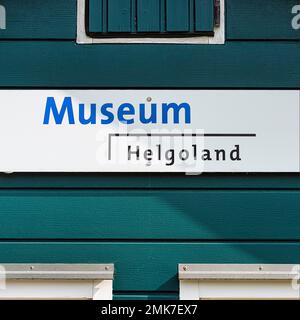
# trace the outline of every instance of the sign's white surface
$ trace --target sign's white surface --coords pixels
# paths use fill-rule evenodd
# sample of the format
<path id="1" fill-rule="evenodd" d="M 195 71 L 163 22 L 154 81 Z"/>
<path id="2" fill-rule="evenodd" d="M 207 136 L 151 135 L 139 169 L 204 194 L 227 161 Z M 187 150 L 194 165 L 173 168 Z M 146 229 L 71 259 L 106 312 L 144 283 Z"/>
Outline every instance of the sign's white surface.
<path id="1" fill-rule="evenodd" d="M 0 172 L 200 172 L 299 172 L 299 91 L 294 90 L 130 90 L 0 90 Z"/>

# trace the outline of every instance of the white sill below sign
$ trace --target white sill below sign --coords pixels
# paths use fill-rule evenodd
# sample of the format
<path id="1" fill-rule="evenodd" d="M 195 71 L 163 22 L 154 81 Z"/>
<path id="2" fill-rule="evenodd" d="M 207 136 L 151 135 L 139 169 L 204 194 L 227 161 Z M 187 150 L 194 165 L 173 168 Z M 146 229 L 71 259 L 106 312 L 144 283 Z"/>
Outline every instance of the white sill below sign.
<path id="1" fill-rule="evenodd" d="M 194 173 L 209 172 L 299 172 L 299 91 L 294 90 L 99 90 L 0 90 L 0 172 L 190 172 Z"/>

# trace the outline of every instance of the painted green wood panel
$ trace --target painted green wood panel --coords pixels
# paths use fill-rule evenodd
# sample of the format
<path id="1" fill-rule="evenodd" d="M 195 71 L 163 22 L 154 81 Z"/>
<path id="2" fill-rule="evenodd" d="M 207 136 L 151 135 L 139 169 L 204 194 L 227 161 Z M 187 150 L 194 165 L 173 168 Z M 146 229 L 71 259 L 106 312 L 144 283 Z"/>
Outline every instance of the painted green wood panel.
<path id="1" fill-rule="evenodd" d="M 108 1 L 106 0 L 102 0 L 102 19 L 103 25 L 102 23 L 103 30 L 101 31 L 105 32 L 108 32 L 108 13 L 107 15 L 108 11 Z"/>
<path id="2" fill-rule="evenodd" d="M 221 242 L 206 243 L 202 242 L 175 242 L 171 243 L 161 242 L 115 242 L 111 243 L 105 242 L 8 242 L 0 242 L 0 263 L 106 263 L 114 263 L 116 268 L 114 283 L 114 291 L 158 291 L 178 291 L 178 276 L 177 269 L 179 263 L 282 263 L 295 264 L 300 262 L 300 242 L 275 242 L 270 243 L 258 242 L 253 243 Z"/>
<path id="3" fill-rule="evenodd" d="M 89 0 L 89 29 L 88 27 L 89 32 L 103 32 L 103 0 Z"/>
<path id="4" fill-rule="evenodd" d="M 0 173 L 0 188 L 67 188 L 71 189 L 76 188 L 101 188 L 113 189 L 117 188 L 130 189 L 179 189 L 271 189 L 269 190 L 279 189 L 300 190 L 300 178 L 299 174 L 278 174 L 274 173 L 262 174 L 203 174 L 199 176 L 189 176 L 174 173 L 172 174 L 165 173 L 157 174 L 126 174 L 122 173 L 118 174 L 100 173 L 22 173 L 6 174 Z"/>
<path id="5" fill-rule="evenodd" d="M 160 0 L 160 13 L 161 19 L 160 21 L 161 31 L 164 32 L 167 30 L 166 23 L 166 0 Z"/>
<path id="6" fill-rule="evenodd" d="M 14 42 L 6 41 L 0 41 L 0 87 L 60 87 L 105 88 L 109 87 L 140 88 L 146 87 L 167 88 L 278 88 L 300 88 L 300 66 L 299 62 L 300 48 L 300 42 L 287 41 L 277 42 L 228 42 L 224 45 L 188 45 L 184 46 L 164 45 L 77 45 L 71 42 L 23 41 Z"/>
<path id="7" fill-rule="evenodd" d="M 226 0 L 226 38 L 235 40 L 240 39 L 260 39 L 264 40 L 271 39 L 291 39 L 300 40 L 300 30 L 294 30 L 291 25 L 292 17 L 293 19 L 292 10 L 293 6 L 299 5 L 299 0 L 253 0 L 249 1 L 245 0 Z"/>
<path id="8" fill-rule="evenodd" d="M 161 0 L 137 0 L 137 31 L 140 32 L 159 32 L 161 28 L 160 25 L 161 18 L 160 14 L 161 10 Z"/>
<path id="9" fill-rule="evenodd" d="M 189 0 L 166 0 L 166 30 L 170 32 L 185 32 L 189 31 Z"/>
<path id="10" fill-rule="evenodd" d="M 131 6 L 132 0 L 108 0 L 107 6 L 108 8 L 108 32 L 131 32 L 132 28 L 132 8 Z"/>
<path id="11" fill-rule="evenodd" d="M 247 240 L 252 239 L 283 240 L 300 239 L 300 191 L 294 191 L 166 191 L 136 191 L 116 190 L 112 191 L 101 190 L 53 190 L 19 191 L 15 190 L 7 191 L 2 190 L 0 194 L 0 239 L 7 239 L 174 239 L 194 239 L 198 240 L 209 239 L 243 239 Z"/>
<path id="12" fill-rule="evenodd" d="M 204 32 L 211 31 L 211 33 L 214 29 L 214 0 L 195 0 L 195 30 L 197 31 Z"/>
<path id="13" fill-rule="evenodd" d="M 8 16 L 7 15 L 8 25 L 7 30 L 0 30 L 0 38 L 8 39 L 12 38 L 17 39 L 28 39 L 32 38 L 41 39 L 76 39 L 76 0 L 62 0 L 43 1 L 42 5 L 36 0 L 1 0 L 1 4 L 7 8 Z M 291 39 L 300 40 L 300 31 L 291 28 L 291 21 L 292 17 L 291 10 L 293 6 L 299 4 L 297 0 L 253 0 L 249 1 L 233 0 L 226 0 L 226 20 L 227 40 L 234 39 L 234 40 L 245 39 L 280 39 L 285 40 Z"/>
<path id="14" fill-rule="evenodd" d="M 172 32 L 187 33 L 195 34 L 195 0 L 98 0 L 87 1 L 89 13 L 89 30 L 94 37 L 112 36 L 114 35 L 109 33 L 122 33 L 129 37 L 133 37 L 138 36 L 144 33 L 151 33 L 153 37 L 164 34 L 168 37 Z M 199 17 L 196 21 L 196 31 L 207 32 L 213 32 L 214 27 L 213 14 L 214 16 L 213 4 L 213 0 L 197 0 L 196 10 Z M 102 27 L 103 23 L 102 19 L 106 16 L 108 23 L 107 33 Z"/>
<path id="15" fill-rule="evenodd" d="M 1 0 L 0 4 L 6 8 L 7 20 L 7 26 L 6 30 L 0 30 L 0 39 L 21 39 L 25 38 L 38 39 L 76 39 L 76 0 L 53 0 L 49 1 L 29 0 Z"/>

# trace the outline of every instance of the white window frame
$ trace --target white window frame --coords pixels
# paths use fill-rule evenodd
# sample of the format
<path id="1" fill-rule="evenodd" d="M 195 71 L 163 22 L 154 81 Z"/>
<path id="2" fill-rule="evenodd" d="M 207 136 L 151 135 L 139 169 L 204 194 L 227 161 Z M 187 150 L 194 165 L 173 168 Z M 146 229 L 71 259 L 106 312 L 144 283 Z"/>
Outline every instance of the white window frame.
<path id="1" fill-rule="evenodd" d="M 179 264 L 180 296 L 180 300 L 206 300 L 210 299 L 215 300 L 241 300 L 245 299 L 250 300 L 265 300 L 300 299 L 300 286 L 299 282 L 300 274 L 299 275 L 300 265 L 278 264 L 263 264 L 261 265 L 255 264 Z"/>
<path id="2" fill-rule="evenodd" d="M 171 38 L 155 38 L 151 37 L 145 38 L 94 38 L 90 37 L 86 34 L 85 25 L 85 7 L 86 5 L 85 0 L 77 0 L 77 44 L 110 44 L 114 43 L 123 44 L 138 44 L 142 43 L 149 44 L 164 44 L 203 44 L 225 44 L 225 0 L 220 0 L 220 26 L 215 28 L 214 32 L 214 36 L 185 37 Z"/>
<path id="3" fill-rule="evenodd" d="M 1 279 L 0 294 L 0 300 L 41 300 L 43 299 L 52 300 L 112 300 L 114 264 L 2 264 L 0 275 Z"/>

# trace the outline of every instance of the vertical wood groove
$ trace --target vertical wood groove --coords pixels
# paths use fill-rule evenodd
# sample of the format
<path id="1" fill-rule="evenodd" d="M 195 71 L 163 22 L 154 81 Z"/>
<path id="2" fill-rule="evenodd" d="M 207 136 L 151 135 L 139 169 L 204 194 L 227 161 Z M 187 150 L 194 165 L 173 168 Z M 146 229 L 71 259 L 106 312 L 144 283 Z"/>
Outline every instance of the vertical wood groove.
<path id="1" fill-rule="evenodd" d="M 103 32 L 106 33 L 107 33 L 108 27 L 108 23 L 107 19 L 108 13 L 108 0 L 103 0 L 102 7 L 103 13 L 102 11 L 103 15 L 103 19 L 102 17 L 103 24 L 102 29 L 103 27 Z"/>
<path id="2" fill-rule="evenodd" d="M 137 29 L 137 1 L 139 0 L 131 0 L 131 31 L 132 33 L 136 33 Z"/>

